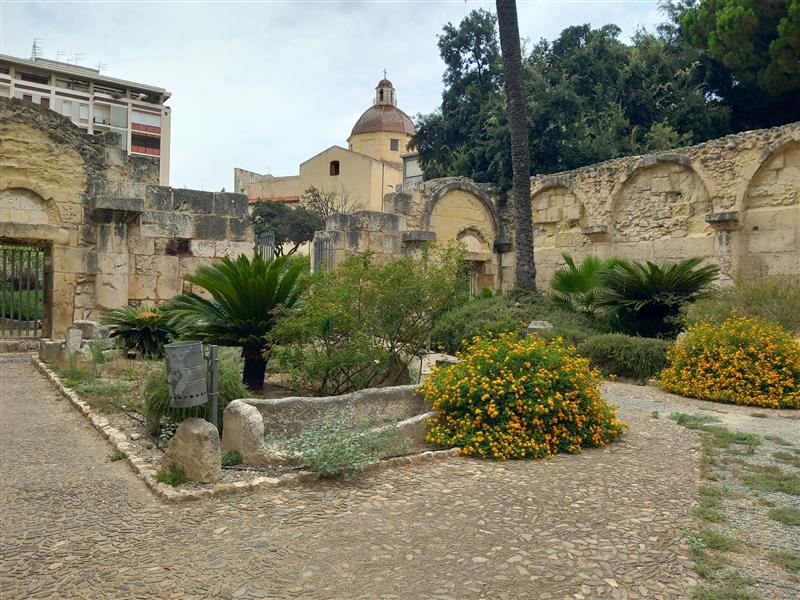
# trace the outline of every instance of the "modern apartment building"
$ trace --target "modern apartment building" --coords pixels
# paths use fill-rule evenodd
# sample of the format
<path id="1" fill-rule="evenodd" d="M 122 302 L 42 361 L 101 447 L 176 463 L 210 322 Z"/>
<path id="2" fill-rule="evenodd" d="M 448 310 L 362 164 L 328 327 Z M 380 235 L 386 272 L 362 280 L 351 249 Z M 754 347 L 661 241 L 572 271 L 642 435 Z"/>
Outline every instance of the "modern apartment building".
<path id="1" fill-rule="evenodd" d="M 20 98 L 41 105 L 70 118 L 73 123 L 89 134 L 100 134 L 111 131 L 120 134 L 119 146 L 131 155 L 146 157 L 159 162 L 161 185 L 169 185 L 170 118 L 171 110 L 165 103 L 171 94 L 163 88 L 118 79 L 102 75 L 99 70 L 40 58 L 24 59 L 0 54 L 0 96 Z"/>

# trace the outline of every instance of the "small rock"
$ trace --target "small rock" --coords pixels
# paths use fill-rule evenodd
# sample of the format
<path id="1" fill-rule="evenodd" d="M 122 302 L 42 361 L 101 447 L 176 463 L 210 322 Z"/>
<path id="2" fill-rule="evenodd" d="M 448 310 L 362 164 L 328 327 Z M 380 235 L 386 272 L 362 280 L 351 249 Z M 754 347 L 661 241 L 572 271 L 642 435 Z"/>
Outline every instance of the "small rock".
<path id="1" fill-rule="evenodd" d="M 167 469 L 174 464 L 183 470 L 190 481 L 209 483 L 218 481 L 221 477 L 221 452 L 219 435 L 216 428 L 210 422 L 197 418 L 188 418 L 181 423 L 169 443 L 167 450 L 161 460 L 161 469 Z"/>

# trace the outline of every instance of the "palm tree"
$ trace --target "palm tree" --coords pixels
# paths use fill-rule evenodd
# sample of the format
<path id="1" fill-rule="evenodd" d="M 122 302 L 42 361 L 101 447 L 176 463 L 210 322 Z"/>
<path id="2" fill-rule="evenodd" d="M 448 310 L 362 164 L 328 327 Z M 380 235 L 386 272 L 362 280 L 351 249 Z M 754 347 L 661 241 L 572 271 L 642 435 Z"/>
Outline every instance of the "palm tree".
<path id="1" fill-rule="evenodd" d="M 536 273 L 533 242 L 533 228 L 530 195 L 530 154 L 528 142 L 528 122 L 522 78 L 522 61 L 516 5 L 515 0 L 496 0 L 496 5 L 503 63 L 508 114 L 511 132 L 511 145 L 513 180 L 513 202 L 515 223 L 516 267 L 516 282 L 520 287 L 532 290 L 536 289 Z"/>
<path id="2" fill-rule="evenodd" d="M 554 272 L 551 281 L 551 298 L 560 306 L 572 312 L 580 312 L 593 315 L 596 309 L 595 303 L 598 290 L 601 285 L 599 273 L 617 264 L 618 260 L 614 258 L 606 259 L 600 258 L 594 255 L 587 255 L 578 266 L 570 254 L 564 252 L 562 256 L 566 265 Z"/>
<path id="3" fill-rule="evenodd" d="M 208 300 L 194 293 L 181 294 L 173 299 L 167 309 L 184 336 L 190 335 L 208 343 L 241 348 L 244 361 L 243 380 L 250 390 L 256 391 L 263 388 L 268 350 L 270 346 L 269 335 L 281 311 L 293 307 L 303 289 L 303 280 L 300 276 L 306 264 L 302 261 L 289 261 L 288 256 L 266 261 L 258 254 L 251 259 L 241 254 L 236 260 L 225 257 L 217 264 L 199 266 L 194 274 L 188 275 L 184 279 L 205 290 L 212 297 Z"/>
<path id="4" fill-rule="evenodd" d="M 699 266 L 703 258 L 692 258 L 677 262 L 659 265 L 649 261 L 645 263 L 619 260 L 611 267 L 597 273 L 602 287 L 597 293 L 595 303 L 599 310 L 605 310 L 612 320 L 612 327 L 625 333 L 650 337 L 672 337 L 678 332 L 680 325 L 678 321 L 681 307 L 702 297 L 710 291 L 711 285 L 720 271 L 716 265 Z"/>

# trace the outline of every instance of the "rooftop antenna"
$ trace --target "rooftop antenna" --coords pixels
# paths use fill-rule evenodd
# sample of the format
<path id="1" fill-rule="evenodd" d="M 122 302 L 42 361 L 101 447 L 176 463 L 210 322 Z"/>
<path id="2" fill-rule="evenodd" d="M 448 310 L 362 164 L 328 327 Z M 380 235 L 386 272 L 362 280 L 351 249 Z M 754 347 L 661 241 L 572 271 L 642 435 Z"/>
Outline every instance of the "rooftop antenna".
<path id="1" fill-rule="evenodd" d="M 66 53 L 64 51 L 58 50 L 56 54 L 56 61 L 59 62 L 65 62 L 67 61 L 66 57 Z M 65 61 L 61 61 L 61 57 L 63 57 Z"/>
<path id="2" fill-rule="evenodd" d="M 108 66 L 107 64 L 102 62 L 98 62 L 96 66 L 96 67 L 98 71 L 102 71 L 106 70 Z"/>
<path id="3" fill-rule="evenodd" d="M 72 64 L 76 65 L 74 66 L 79 66 L 79 61 L 83 59 L 84 55 L 81 53 L 75 53 L 74 56 L 74 60 Z"/>
<path id="4" fill-rule="evenodd" d="M 43 51 L 41 42 L 44 41 L 40 38 L 34 38 L 31 51 L 31 59 L 35 60 L 43 57 Z"/>

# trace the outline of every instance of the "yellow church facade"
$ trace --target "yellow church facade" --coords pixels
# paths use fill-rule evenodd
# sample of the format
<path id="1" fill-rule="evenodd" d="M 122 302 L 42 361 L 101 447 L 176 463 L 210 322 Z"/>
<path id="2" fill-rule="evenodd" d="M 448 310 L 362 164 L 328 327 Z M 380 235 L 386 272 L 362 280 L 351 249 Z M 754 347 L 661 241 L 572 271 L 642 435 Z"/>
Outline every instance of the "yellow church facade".
<path id="1" fill-rule="evenodd" d="M 258 173 L 238 168 L 234 168 L 234 191 L 248 196 L 249 202 L 268 201 L 290 203 L 299 202 L 304 192 L 312 187 L 329 192 L 345 193 L 360 209 L 382 211 L 384 195 L 394 191 L 403 181 L 403 162 L 401 156 L 408 151 L 408 144 L 416 131 L 412 121 L 397 105 L 395 88 L 388 79 L 383 79 L 376 85 L 374 103 L 363 113 L 354 126 L 347 140 L 348 147 L 331 146 L 300 164 L 297 175 L 279 176 Z"/>

